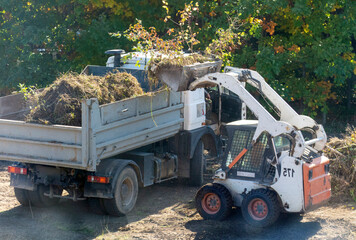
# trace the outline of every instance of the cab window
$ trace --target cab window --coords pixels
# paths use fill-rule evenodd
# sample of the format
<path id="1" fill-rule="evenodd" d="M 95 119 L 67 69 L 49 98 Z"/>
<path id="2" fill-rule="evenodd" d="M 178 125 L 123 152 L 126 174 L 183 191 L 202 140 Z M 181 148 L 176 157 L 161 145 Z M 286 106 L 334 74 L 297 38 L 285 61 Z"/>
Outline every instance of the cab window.
<path id="1" fill-rule="evenodd" d="M 274 138 L 274 142 L 277 153 L 284 151 L 286 151 L 290 150 L 291 144 L 291 143 L 287 136 L 285 135 L 280 135 Z"/>

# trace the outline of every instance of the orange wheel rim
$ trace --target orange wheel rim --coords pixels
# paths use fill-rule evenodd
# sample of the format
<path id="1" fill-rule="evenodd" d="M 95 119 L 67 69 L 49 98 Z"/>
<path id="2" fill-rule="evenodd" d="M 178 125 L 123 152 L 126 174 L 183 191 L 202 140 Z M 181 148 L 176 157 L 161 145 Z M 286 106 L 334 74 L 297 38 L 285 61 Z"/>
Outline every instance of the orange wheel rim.
<path id="1" fill-rule="evenodd" d="M 249 203 L 248 208 L 248 212 L 251 217 L 255 220 L 260 221 L 266 218 L 268 214 L 268 207 L 265 201 L 259 198 L 256 198 Z"/>
<path id="2" fill-rule="evenodd" d="M 215 214 L 220 210 L 221 206 L 221 201 L 218 195 L 214 193 L 207 193 L 202 200 L 201 204 L 204 211 L 209 214 Z"/>

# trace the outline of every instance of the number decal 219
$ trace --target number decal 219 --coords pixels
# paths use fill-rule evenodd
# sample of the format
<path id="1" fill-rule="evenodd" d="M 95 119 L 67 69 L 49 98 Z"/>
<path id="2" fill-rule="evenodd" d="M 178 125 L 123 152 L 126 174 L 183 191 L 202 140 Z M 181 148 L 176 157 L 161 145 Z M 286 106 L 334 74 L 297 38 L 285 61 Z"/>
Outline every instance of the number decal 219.
<path id="1" fill-rule="evenodd" d="M 296 170 L 289 168 L 284 168 L 283 171 L 283 176 L 288 177 L 292 177 L 293 179 L 295 171 Z"/>

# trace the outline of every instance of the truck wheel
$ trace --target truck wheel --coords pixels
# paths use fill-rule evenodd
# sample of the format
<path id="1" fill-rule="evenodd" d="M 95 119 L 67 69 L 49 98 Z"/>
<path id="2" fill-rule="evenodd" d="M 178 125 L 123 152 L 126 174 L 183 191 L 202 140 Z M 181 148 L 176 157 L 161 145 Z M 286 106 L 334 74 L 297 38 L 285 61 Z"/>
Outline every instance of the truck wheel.
<path id="1" fill-rule="evenodd" d="M 114 199 L 103 199 L 104 206 L 108 214 L 116 216 L 123 216 L 131 211 L 134 207 L 137 199 L 138 191 L 138 182 L 136 173 L 132 167 L 128 166 L 123 169 L 119 175 L 115 185 L 114 192 Z"/>
<path id="2" fill-rule="evenodd" d="M 229 191 L 223 186 L 219 184 L 213 183 L 209 183 L 200 188 L 196 194 L 195 199 L 196 207 L 199 213 L 204 219 L 223 220 L 230 215 L 232 208 L 233 204 L 231 195 Z"/>
<path id="3" fill-rule="evenodd" d="M 28 206 L 29 204 L 28 190 L 16 188 L 14 188 L 14 190 L 15 196 L 19 203 L 24 206 Z"/>
<path id="4" fill-rule="evenodd" d="M 101 215 L 106 215 L 107 213 L 107 212 L 104 205 L 103 200 L 104 199 L 98 198 L 88 198 L 88 202 L 87 200 L 90 209 L 93 213 Z"/>
<path id="5" fill-rule="evenodd" d="M 243 199 L 241 208 L 244 219 L 250 224 L 256 227 L 266 227 L 274 223 L 278 219 L 280 212 L 280 206 L 279 202 L 275 193 L 269 190 L 265 189 L 256 189 L 258 190 L 253 190 Z"/>
<path id="6" fill-rule="evenodd" d="M 44 193 L 49 193 L 49 186 L 39 185 L 37 186 L 37 190 L 33 191 L 28 191 L 28 194 L 30 202 L 36 207 L 47 207 L 52 206 L 58 203 L 59 202 L 59 198 L 50 198 L 44 195 Z M 54 194 L 59 195 L 61 195 L 62 194 L 62 190 L 56 187 L 54 187 Z"/>
<path id="7" fill-rule="evenodd" d="M 190 175 L 189 184 L 192 186 L 200 186 L 203 184 L 204 178 L 203 180 L 204 167 L 203 148 L 203 144 L 201 140 L 200 140 L 197 145 L 194 152 L 193 157 L 190 161 Z"/>

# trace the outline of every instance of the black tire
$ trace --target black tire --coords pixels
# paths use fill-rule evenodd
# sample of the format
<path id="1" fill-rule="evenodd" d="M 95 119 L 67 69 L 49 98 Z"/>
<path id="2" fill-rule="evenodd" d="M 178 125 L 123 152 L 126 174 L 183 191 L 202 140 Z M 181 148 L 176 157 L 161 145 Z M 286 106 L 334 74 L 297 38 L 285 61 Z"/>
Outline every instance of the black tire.
<path id="1" fill-rule="evenodd" d="M 136 173 L 132 167 L 128 166 L 121 171 L 115 184 L 114 191 L 114 199 L 103 199 L 104 206 L 108 214 L 116 216 L 123 216 L 130 212 L 134 207 L 137 199 L 138 191 L 138 182 Z"/>
<path id="2" fill-rule="evenodd" d="M 204 180 L 203 176 L 204 172 L 204 167 L 203 148 L 203 144 L 201 140 L 200 140 L 197 145 L 194 152 L 193 157 L 190 161 L 190 174 L 189 185 L 194 186 L 200 186 L 203 184 Z"/>
<path id="3" fill-rule="evenodd" d="M 107 212 L 104 205 L 103 199 L 99 198 L 88 198 L 87 202 L 88 202 L 89 209 L 94 213 L 100 215 L 106 215 L 107 213 Z"/>
<path id="4" fill-rule="evenodd" d="M 253 190 L 248 194 L 246 196 L 243 200 L 241 208 L 242 214 L 245 220 L 251 225 L 255 227 L 266 227 L 271 225 L 278 219 L 281 209 L 276 193 L 266 189 L 256 189 L 258 190 Z"/>
<path id="5" fill-rule="evenodd" d="M 49 207 L 54 205 L 58 203 L 59 202 L 59 198 L 50 198 L 44 195 L 44 193 L 49 193 L 49 186 L 39 185 L 37 186 L 37 190 L 33 191 L 28 191 L 28 194 L 30 202 L 33 206 L 38 207 Z M 59 195 L 63 194 L 62 193 L 62 190 L 56 187 L 54 187 L 54 194 Z"/>
<path id="6" fill-rule="evenodd" d="M 29 206 L 29 203 L 28 190 L 16 188 L 14 188 L 14 190 L 15 196 L 19 203 L 24 206 Z"/>
<path id="7" fill-rule="evenodd" d="M 223 220 L 229 216 L 232 210 L 233 203 L 231 195 L 229 191 L 222 185 L 214 183 L 209 183 L 200 188 L 197 193 L 195 197 L 195 201 L 196 207 L 199 213 L 204 219 Z"/>

